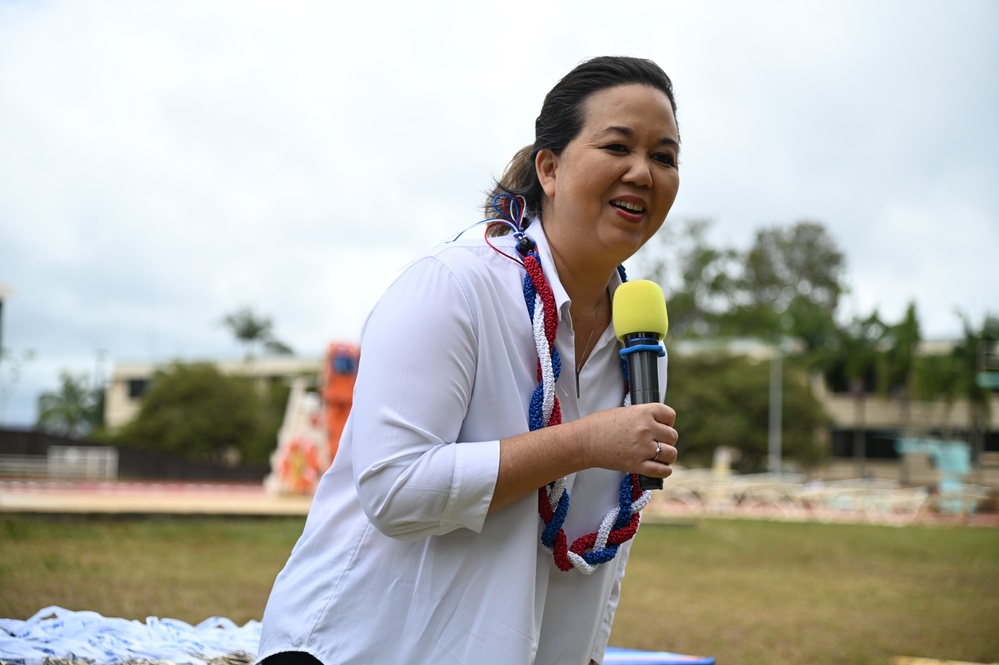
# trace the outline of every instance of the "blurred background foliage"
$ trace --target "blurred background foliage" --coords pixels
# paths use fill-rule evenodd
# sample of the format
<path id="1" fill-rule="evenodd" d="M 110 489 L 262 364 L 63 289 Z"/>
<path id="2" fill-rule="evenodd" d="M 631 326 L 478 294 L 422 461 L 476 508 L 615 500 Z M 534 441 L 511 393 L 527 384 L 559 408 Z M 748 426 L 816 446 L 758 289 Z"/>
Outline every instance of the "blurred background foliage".
<path id="1" fill-rule="evenodd" d="M 155 374 L 149 392 L 144 396 L 138 416 L 118 432 L 105 435 L 105 439 L 122 445 L 133 446 L 188 458 L 233 466 L 240 463 L 266 464 L 275 447 L 289 391 L 285 384 L 258 384 L 249 378 L 224 375 L 213 365 L 206 363 L 175 363 Z"/>
<path id="2" fill-rule="evenodd" d="M 743 356 L 711 353 L 690 355 L 671 354 L 666 400 L 676 411 L 684 467 L 710 467 L 715 449 L 722 446 L 739 451 L 731 466 L 738 471 L 755 472 L 765 468 L 768 451 L 768 427 L 770 370 L 768 363 L 755 362 Z M 827 421 L 821 405 L 807 386 L 807 374 L 798 367 L 784 366 L 783 407 L 785 415 L 782 431 L 783 454 L 807 470 L 819 466 L 826 454 L 823 431 Z"/>
<path id="3" fill-rule="evenodd" d="M 711 220 L 690 219 L 668 224 L 630 261 L 632 276 L 658 281 L 666 294 L 670 324 L 667 345 L 671 355 L 667 399 L 680 415 L 686 464 L 709 464 L 715 447 L 726 446 L 738 451 L 735 467 L 744 472 L 763 470 L 766 463 L 770 360 L 736 353 L 732 340 L 753 339 L 783 356 L 783 456 L 804 469 L 815 468 L 827 454 L 826 436 L 828 421 L 809 384 L 818 375 L 832 391 L 852 394 L 858 415 L 857 444 L 861 446 L 864 404 L 871 394 L 898 401 L 903 415 L 913 399 L 939 402 L 945 415 L 957 399 L 969 401 L 974 436 L 988 429 L 990 390 L 976 383 L 983 345 L 994 345 L 999 336 L 999 317 L 988 315 L 978 324 L 958 311 L 964 333 L 945 354 L 920 354 L 921 337 L 918 313 L 912 303 L 899 321 L 885 321 L 877 311 L 843 313 L 841 303 L 849 288 L 845 281 L 846 257 L 821 223 L 810 220 L 759 229 L 748 249 L 740 250 L 711 240 Z M 158 371 L 136 419 L 118 432 L 104 431 L 104 389 L 86 376 L 63 372 L 59 389 L 40 395 L 38 428 L 224 464 L 266 463 L 275 445 L 290 387 L 221 374 L 212 364 L 176 362 Z M 220 320 L 243 350 L 246 364 L 261 355 L 289 354 L 293 351 L 274 337 L 272 319 L 242 306 Z M 690 351 L 706 340 L 713 340 L 709 351 Z"/>

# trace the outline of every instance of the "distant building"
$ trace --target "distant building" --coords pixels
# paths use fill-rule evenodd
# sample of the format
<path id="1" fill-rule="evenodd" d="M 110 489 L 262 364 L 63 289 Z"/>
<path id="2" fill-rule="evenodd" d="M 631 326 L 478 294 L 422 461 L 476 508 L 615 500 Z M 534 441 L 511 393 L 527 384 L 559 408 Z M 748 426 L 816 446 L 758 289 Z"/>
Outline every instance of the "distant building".
<path id="1" fill-rule="evenodd" d="M 990 419 L 988 431 L 981 433 L 982 439 L 977 444 L 973 440 L 971 407 L 966 399 L 959 398 L 950 403 L 942 401 L 902 400 L 881 395 L 869 385 L 864 393 L 862 403 L 848 390 L 841 386 L 830 385 L 824 376 L 816 373 L 811 380 L 811 389 L 831 420 L 829 431 L 830 455 L 833 460 L 852 461 L 856 457 L 854 448 L 860 423 L 864 458 L 875 464 L 904 462 L 901 472 L 891 471 L 905 481 L 909 475 L 906 465 L 915 467 L 928 464 L 925 459 L 903 460 L 896 448 L 896 441 L 901 438 L 940 438 L 967 442 L 974 454 L 976 467 L 987 467 L 999 475 L 999 388 L 993 387 L 989 403 Z M 693 339 L 676 342 L 669 348 L 673 354 L 692 355 L 707 353 L 723 353 L 743 356 L 758 362 L 769 362 L 778 350 L 772 344 L 751 338 L 726 339 Z M 955 343 L 945 340 L 933 340 L 921 342 L 918 355 L 942 355 L 952 352 Z M 846 467 L 844 473 L 853 471 Z"/>
<path id="2" fill-rule="evenodd" d="M 105 426 L 111 430 L 116 430 L 134 419 L 138 413 L 142 399 L 151 386 L 156 371 L 168 367 L 171 363 L 134 362 L 115 364 L 106 390 L 105 409 Z M 311 385 L 318 386 L 323 366 L 323 359 L 319 357 L 311 358 L 306 357 L 275 356 L 233 361 L 202 361 L 214 364 L 223 374 L 252 377 L 265 384 L 290 383 L 292 379 L 305 377 Z"/>
<path id="3" fill-rule="evenodd" d="M 812 392 L 824 407 L 831 420 L 829 435 L 832 459 L 853 460 L 857 425 L 862 422 L 865 459 L 894 463 L 901 459 L 895 445 L 897 439 L 905 437 L 933 436 L 972 443 L 972 450 L 981 450 L 975 464 L 999 469 L 999 389 L 992 389 L 989 407 L 992 417 L 978 449 L 971 440 L 971 410 L 966 400 L 958 399 L 951 403 L 910 400 L 906 402 L 885 397 L 871 390 L 865 393 L 862 408 L 852 393 L 829 385 L 821 375 L 815 375 L 811 381 Z M 143 396 L 149 388 L 156 370 L 165 367 L 168 363 L 123 363 L 115 366 L 106 394 L 105 423 L 112 430 L 119 428 L 137 416 Z M 323 383 L 324 359 L 279 356 L 259 358 L 247 361 L 221 361 L 214 363 L 223 373 L 255 377 L 262 382 L 290 384 L 293 378 L 306 378 L 308 384 L 319 388 Z M 694 354 L 720 352 L 745 356 L 760 362 L 769 362 L 777 350 L 773 345 L 754 339 L 744 338 L 719 340 L 683 340 L 670 346 L 670 352 L 678 354 Z M 932 341 L 921 344 L 920 354 L 947 354 L 954 345 L 945 341 Z"/>

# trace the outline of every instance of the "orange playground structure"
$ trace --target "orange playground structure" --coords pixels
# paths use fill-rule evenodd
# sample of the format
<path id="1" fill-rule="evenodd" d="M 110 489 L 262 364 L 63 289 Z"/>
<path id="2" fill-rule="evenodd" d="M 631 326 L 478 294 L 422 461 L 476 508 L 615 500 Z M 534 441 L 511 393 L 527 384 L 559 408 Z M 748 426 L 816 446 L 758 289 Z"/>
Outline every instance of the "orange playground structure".
<path id="1" fill-rule="evenodd" d="M 352 404 L 352 396 L 355 383 L 360 351 L 356 345 L 343 343 L 331 343 L 328 349 L 322 377 L 322 400 L 329 458 L 330 462 L 335 457 L 340 439 Z"/>
<path id="2" fill-rule="evenodd" d="M 311 495 L 315 490 L 322 475 L 333 462 L 352 403 L 352 397 L 360 354 L 357 346 L 349 343 L 333 342 L 327 348 L 317 392 L 309 390 L 304 379 L 293 380 L 282 426 L 278 434 L 277 448 L 271 457 L 271 472 L 264 481 L 265 487 L 270 493 L 281 494 Z"/>

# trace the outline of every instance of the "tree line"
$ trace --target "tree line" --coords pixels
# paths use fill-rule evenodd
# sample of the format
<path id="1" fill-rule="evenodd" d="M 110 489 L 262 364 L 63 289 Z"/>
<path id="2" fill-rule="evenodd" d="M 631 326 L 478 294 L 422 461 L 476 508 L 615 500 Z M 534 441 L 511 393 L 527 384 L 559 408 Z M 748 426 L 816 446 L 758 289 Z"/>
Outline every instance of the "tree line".
<path id="1" fill-rule="evenodd" d="M 746 337 L 770 343 L 788 356 L 783 366 L 782 447 L 786 458 L 806 469 L 820 465 L 829 453 L 823 433 L 829 421 L 809 387 L 810 376 L 819 372 L 832 390 L 853 395 L 859 423 L 854 446 L 862 455 L 864 402 L 871 393 L 897 400 L 904 415 L 913 399 L 942 403 L 940 430 L 950 427 L 950 407 L 959 399 L 968 400 L 972 415 L 971 438 L 979 451 L 989 420 L 989 388 L 977 382 L 983 349 L 993 348 L 999 336 L 999 318 L 989 315 L 978 325 L 962 314 L 963 336 L 946 355 L 919 355 L 922 339 L 916 305 L 911 303 L 900 321 L 886 321 L 877 311 L 843 316 L 840 301 L 847 292 L 845 255 L 822 224 L 812 220 L 758 229 L 748 250 L 716 245 L 709 240 L 710 220 L 690 219 L 665 227 L 634 259 L 633 273 L 661 283 L 667 298 L 670 326 L 667 345 L 672 350 L 686 341 Z M 136 419 L 115 434 L 102 430 L 103 392 L 83 375 L 62 374 L 60 390 L 39 396 L 39 427 L 91 436 L 204 460 L 236 459 L 264 464 L 275 444 L 288 387 L 252 385 L 249 379 L 222 375 L 214 366 L 174 363 L 157 372 Z M 766 467 L 770 365 L 731 352 L 717 351 L 690 355 L 671 352 L 666 400 L 678 411 L 685 465 L 708 465 L 717 446 L 739 450 L 738 470 L 755 472 Z M 274 338 L 272 320 L 243 307 L 221 321 L 243 347 L 248 361 L 261 349 L 266 353 L 290 353 L 291 349 Z"/>
<path id="2" fill-rule="evenodd" d="M 104 416 L 106 390 L 88 375 L 65 371 L 60 374 L 60 388 L 39 395 L 37 428 L 69 436 L 78 436 L 123 446 L 145 449 L 200 461 L 227 464 L 266 464 L 276 443 L 290 389 L 287 385 L 254 382 L 250 377 L 224 374 L 212 363 L 188 363 L 176 361 L 168 364 L 155 372 L 136 418 L 117 431 L 110 431 L 105 427 Z M 248 307 L 242 307 L 223 317 L 221 323 L 244 349 L 244 362 L 250 365 L 259 354 L 288 355 L 293 353 L 291 348 L 275 337 L 273 320 Z"/>
<path id="3" fill-rule="evenodd" d="M 758 229 L 748 250 L 722 246 L 709 242 L 710 220 L 689 219 L 664 229 L 636 257 L 639 272 L 662 285 L 668 301 L 671 344 L 684 340 L 748 337 L 762 340 L 790 352 L 784 375 L 785 394 L 805 402 L 783 405 L 784 433 L 790 433 L 788 454 L 804 467 L 815 465 L 827 454 L 817 433 L 825 423 L 825 416 L 807 399 L 795 393 L 806 392 L 807 376 L 819 372 L 831 390 L 852 394 L 856 411 L 855 454 L 863 455 L 864 403 L 872 393 L 897 401 L 903 417 L 901 429 L 908 429 L 911 400 L 939 402 L 943 407 L 936 429 L 954 436 L 950 408 L 959 400 L 966 400 L 971 410 L 971 431 L 967 433 L 974 450 L 980 453 L 989 423 L 989 398 L 992 389 L 980 381 L 983 358 L 994 352 L 999 334 L 999 318 L 988 313 L 978 325 L 958 311 L 963 333 L 949 352 L 938 355 L 919 354 L 922 337 L 916 304 L 910 303 L 900 321 L 887 320 L 876 311 L 843 315 L 841 299 L 847 291 L 845 255 L 821 223 L 809 220 Z M 742 450 L 742 470 L 761 470 L 765 456 L 767 413 L 759 398 L 767 396 L 764 367 L 722 354 L 688 359 L 671 355 L 670 385 L 695 385 L 670 391 L 669 400 L 684 407 L 685 453 L 703 463 L 716 446 L 723 445 Z M 735 415 L 719 402 L 726 393 L 741 396 Z"/>

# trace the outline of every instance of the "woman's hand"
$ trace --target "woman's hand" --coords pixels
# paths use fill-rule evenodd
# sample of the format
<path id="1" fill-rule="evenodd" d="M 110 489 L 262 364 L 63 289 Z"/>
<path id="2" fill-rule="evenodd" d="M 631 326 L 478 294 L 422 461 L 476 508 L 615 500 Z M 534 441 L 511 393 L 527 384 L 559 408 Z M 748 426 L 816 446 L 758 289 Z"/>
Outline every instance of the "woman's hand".
<path id="1" fill-rule="evenodd" d="M 563 476 L 589 468 L 603 468 L 658 478 L 667 478 L 672 472 L 671 464 L 676 460 L 678 435 L 673 426 L 676 415 L 673 409 L 663 404 L 654 403 L 615 408 L 597 412 L 577 420 L 500 440 L 500 470 L 490 509 L 495 510 L 512 502 Z"/>
<path id="2" fill-rule="evenodd" d="M 666 478 L 672 473 L 671 464 L 676 461 L 678 435 L 674 427 L 676 413 L 672 408 L 664 404 L 651 403 L 617 408 L 596 412 L 575 422 L 583 431 L 583 439 L 586 443 L 585 468 L 604 468 L 653 477 Z"/>

